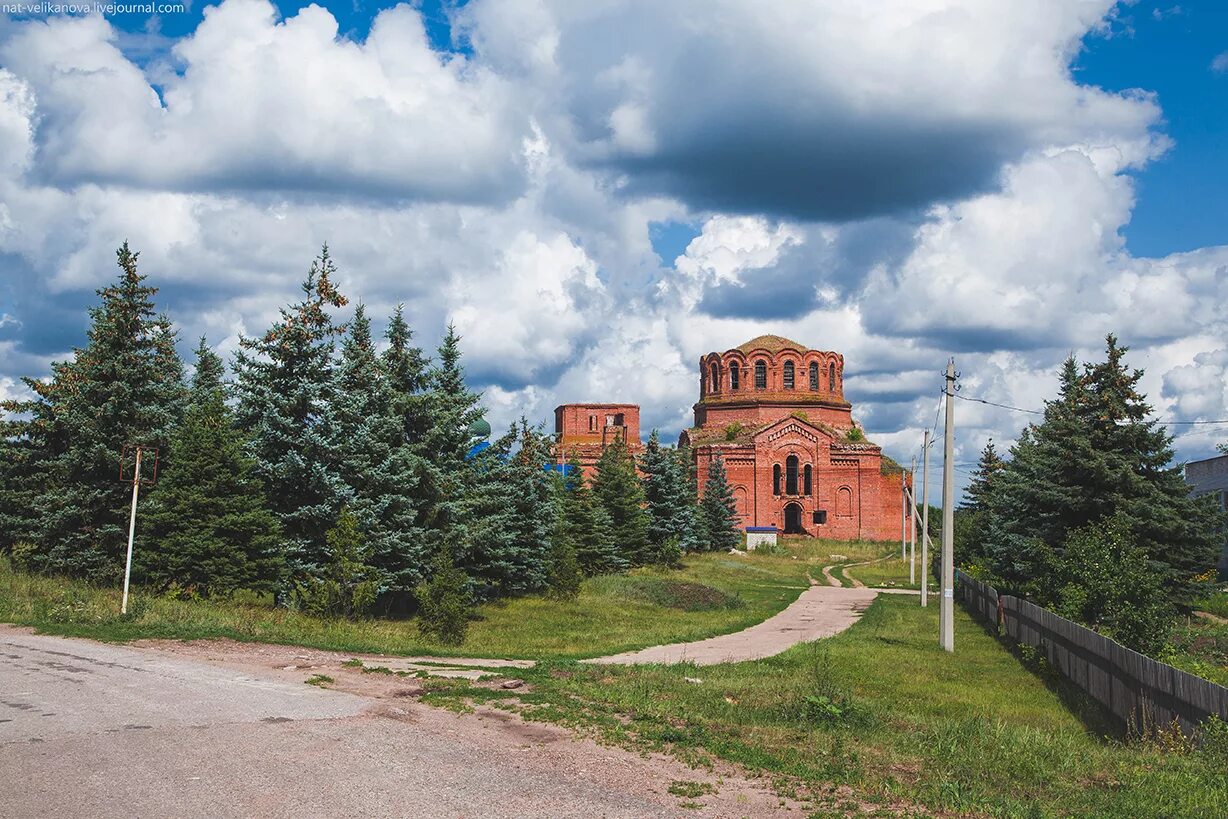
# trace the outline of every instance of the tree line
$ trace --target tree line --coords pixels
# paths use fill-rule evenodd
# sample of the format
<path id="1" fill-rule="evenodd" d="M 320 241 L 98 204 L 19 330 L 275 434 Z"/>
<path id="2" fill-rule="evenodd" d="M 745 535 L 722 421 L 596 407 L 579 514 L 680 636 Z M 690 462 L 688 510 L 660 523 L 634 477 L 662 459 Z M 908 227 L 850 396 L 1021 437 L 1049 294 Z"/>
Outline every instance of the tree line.
<path id="1" fill-rule="evenodd" d="M 34 398 L 4 402 L 0 423 L 0 546 L 22 569 L 112 583 L 123 573 L 131 485 L 118 481 L 118 456 L 127 443 L 159 448 L 161 471 L 139 513 L 134 580 L 172 595 L 211 597 L 246 589 L 273 594 L 278 604 L 324 615 L 419 614 L 422 627 L 441 639 L 462 640 L 472 605 L 484 600 L 540 592 L 574 597 L 583 577 L 652 564 L 673 565 L 684 552 L 732 548 L 740 542 L 732 494 L 719 458 L 709 470 L 701 503 L 689 450 L 662 446 L 655 430 L 638 465 L 622 441 L 604 449 L 590 485 L 574 459 L 561 474 L 546 466 L 555 461 L 554 438 L 523 418 L 484 449 L 482 397 L 466 384 L 459 337 L 450 325 L 433 359 L 417 347 L 401 306 L 396 309 L 378 346 L 362 303 L 345 324 L 334 315 L 348 303 L 335 284 L 337 270 L 326 245 L 312 264 L 297 299 L 261 336 L 241 339 L 229 379 L 224 361 L 201 338 L 190 380 L 176 350 L 177 331 L 155 304 L 156 290 L 137 269 L 138 255 L 125 244 L 117 251 L 118 281 L 99 290 L 85 345 L 43 379 L 24 378 Z"/>
<path id="2" fill-rule="evenodd" d="M 1004 459 L 990 441 L 984 449 L 956 517 L 955 559 L 966 571 L 1004 591 L 1027 598 L 1059 614 L 1092 627 L 1145 654 L 1161 652 L 1179 611 L 1187 611 L 1211 590 L 1225 519 L 1211 497 L 1191 498 L 1180 464 L 1173 464 L 1173 438 L 1155 418 L 1139 384 L 1144 372 L 1125 365 L 1126 348 L 1109 334 L 1103 361 L 1080 363 L 1071 355 L 1061 369 L 1058 397 L 1046 402 L 1041 421 L 1026 426 Z"/>

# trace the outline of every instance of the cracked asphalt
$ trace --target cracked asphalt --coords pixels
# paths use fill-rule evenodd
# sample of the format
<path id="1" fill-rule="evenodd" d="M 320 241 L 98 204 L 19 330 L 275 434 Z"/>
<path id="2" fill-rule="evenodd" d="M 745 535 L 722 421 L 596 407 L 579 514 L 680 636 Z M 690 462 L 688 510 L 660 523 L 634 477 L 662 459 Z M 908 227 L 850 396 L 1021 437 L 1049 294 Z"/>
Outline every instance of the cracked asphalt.
<path id="1" fill-rule="evenodd" d="M 529 724 L 502 712 L 459 715 L 410 700 L 358 695 L 304 685 L 308 670 L 295 672 L 186 657 L 167 651 L 37 635 L 23 629 L 0 626 L 0 816 L 281 816 L 546 817 L 798 816 L 801 811 L 759 782 L 734 773 L 691 770 L 676 760 L 603 747 L 553 726 Z M 676 780 L 711 782 L 718 790 L 686 807 L 668 788 Z M 339 656 L 332 674 L 356 673 L 341 667 Z"/>

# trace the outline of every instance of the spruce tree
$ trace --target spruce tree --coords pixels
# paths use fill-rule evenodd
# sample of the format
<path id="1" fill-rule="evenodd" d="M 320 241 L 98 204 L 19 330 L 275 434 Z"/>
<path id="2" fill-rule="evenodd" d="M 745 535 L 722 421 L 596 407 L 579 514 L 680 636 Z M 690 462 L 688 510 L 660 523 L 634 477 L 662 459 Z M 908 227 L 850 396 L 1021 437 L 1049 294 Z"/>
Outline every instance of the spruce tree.
<path id="1" fill-rule="evenodd" d="M 636 473 L 635 465 L 624 441 L 618 439 L 605 447 L 597 463 L 593 492 L 599 504 L 609 518 L 611 536 L 620 555 L 629 565 L 638 566 L 653 562 L 648 537 L 649 518 L 643 507 L 645 502 L 643 487 Z"/>
<path id="2" fill-rule="evenodd" d="M 574 454 L 568 463 L 556 506 L 556 523 L 554 540 L 567 543 L 574 552 L 581 571 L 588 576 L 625 571 L 629 564 L 619 553 L 612 535 L 609 516 L 596 500 L 586 480 L 580 463 Z"/>
<path id="3" fill-rule="evenodd" d="M 340 475 L 331 418 L 334 381 L 333 374 L 335 339 L 344 329 L 335 325 L 329 311 L 347 304 L 332 282 L 337 270 L 325 245 L 311 266 L 302 287 L 303 299 L 280 311 L 280 318 L 260 339 L 243 338 L 236 359 L 239 427 L 249 436 L 248 452 L 255 461 L 256 473 L 264 485 L 268 504 L 280 523 L 287 546 L 287 567 L 292 581 L 322 574 L 328 561 L 327 534 L 350 495 Z"/>
<path id="4" fill-rule="evenodd" d="M 652 562 L 670 565 L 677 561 L 678 553 L 685 548 L 693 548 L 694 525 L 693 505 L 689 500 L 689 479 L 674 451 L 661 447 L 658 431 L 653 429 L 641 460 L 646 508 L 649 517 L 648 534 L 649 548 L 653 555 Z"/>
<path id="5" fill-rule="evenodd" d="M 954 551 L 956 563 L 966 569 L 983 570 L 988 554 L 987 504 L 997 480 L 998 473 L 1003 469 L 1004 462 L 998 454 L 991 439 L 982 451 L 978 464 L 965 491 L 963 500 L 955 511 Z"/>
<path id="6" fill-rule="evenodd" d="M 558 517 L 554 536 L 571 543 L 582 572 L 589 576 L 626 571 L 629 563 L 620 555 L 610 528 L 610 518 L 594 496 L 578 459 L 572 453 L 562 485 L 564 489 L 556 506 Z"/>
<path id="7" fill-rule="evenodd" d="M 184 394 L 182 365 L 175 350 L 175 333 L 167 317 L 155 313 L 154 298 L 158 290 L 145 284 L 146 277 L 138 272 L 138 255 L 125 243 L 118 249 L 119 281 L 98 291 L 102 303 L 90 309 L 91 321 L 86 347 L 77 349 L 72 360 L 53 364 L 50 381 L 25 380 L 37 397 L 22 408 L 29 416 L 16 428 L 7 430 L 25 459 L 18 468 L 37 473 L 41 491 L 35 496 L 8 497 L 9 525 L 28 526 L 21 536 L 32 535 L 37 550 L 29 557 L 32 568 L 113 582 L 123 574 L 132 485 L 118 482 L 118 461 L 126 443 L 165 449 L 170 432 L 181 412 Z M 32 501 L 31 516 L 13 518 L 12 504 L 24 499 Z"/>
<path id="8" fill-rule="evenodd" d="M 1125 367 L 1124 349 L 1111 334 L 1106 340 L 1106 360 L 1080 368 L 1072 357 L 1063 365 L 1059 398 L 1046 404 L 1043 420 L 1025 430 L 1012 450 L 1010 461 L 998 471 L 985 502 L 992 569 L 1008 589 L 1043 594 L 1054 556 L 1059 560 L 1069 533 L 1118 515 L 1127 521 L 1133 541 L 1159 566 L 1165 586 L 1179 604 L 1187 604 L 1202 592 L 1201 581 L 1194 580 L 1215 564 L 1217 515 L 1210 504 L 1190 498 L 1179 468 L 1172 465 L 1171 436 L 1151 418 L 1151 408 L 1137 388 L 1143 372 Z"/>
<path id="9" fill-rule="evenodd" d="M 365 539 L 368 562 L 381 574 L 380 592 L 407 597 L 424 577 L 426 554 L 421 531 L 417 527 L 419 504 L 416 495 L 422 470 L 420 459 L 406 440 L 405 422 L 391 376 L 385 369 L 390 359 L 377 356 L 364 307 L 359 304 L 344 340 L 332 390 L 332 449 L 336 454 L 339 476 L 347 488 L 351 510 Z"/>
<path id="10" fill-rule="evenodd" d="M 420 512 L 420 525 L 431 532 L 431 542 L 438 548 L 445 542 L 449 531 L 465 524 L 460 512 L 471 477 L 468 456 L 474 441 L 471 426 L 482 419 L 481 395 L 468 390 L 461 361 L 460 338 L 450 323 L 446 335 L 438 350 L 438 363 L 428 372 L 428 391 L 425 397 L 430 423 L 423 435 L 420 452 L 424 460 L 422 480 L 419 494 L 423 502 Z"/>
<path id="11" fill-rule="evenodd" d="M 224 594 L 238 589 L 273 590 L 282 569 L 281 541 L 276 520 L 264 507 L 261 487 L 254 475 L 254 464 L 244 452 L 244 439 L 233 429 L 233 416 L 226 403 L 222 360 L 210 350 L 203 336 L 196 351 L 196 366 L 183 419 L 175 428 L 162 461 L 159 480 L 150 497 L 143 524 L 148 536 L 134 555 L 134 574 L 144 582 L 162 588 L 177 585 L 205 596 Z"/>
<path id="12" fill-rule="evenodd" d="M 416 447 L 420 446 L 430 424 L 430 410 L 426 391 L 429 387 L 430 361 L 423 354 L 421 349 L 412 345 L 413 332 L 405 320 L 403 305 L 398 305 L 389 321 L 385 336 L 389 345 L 381 357 L 391 395 L 392 413 L 402 421 L 403 441 L 407 444 Z"/>
<path id="13" fill-rule="evenodd" d="M 741 535 L 737 526 L 738 518 L 732 489 L 728 482 L 723 460 L 719 455 L 714 454 L 709 464 L 703 495 L 700 504 L 700 514 L 704 522 L 704 528 L 710 548 L 717 551 L 728 551 L 741 545 Z"/>
<path id="14" fill-rule="evenodd" d="M 456 562 L 475 582 L 477 595 L 484 598 L 517 595 L 545 588 L 549 572 L 550 530 L 554 516 L 549 475 L 542 467 L 549 459 L 548 446 L 540 432 L 521 419 L 521 424 L 475 458 L 462 507 L 464 511 L 460 540 L 462 546 L 456 556 Z M 518 444 L 517 452 L 510 452 Z"/>

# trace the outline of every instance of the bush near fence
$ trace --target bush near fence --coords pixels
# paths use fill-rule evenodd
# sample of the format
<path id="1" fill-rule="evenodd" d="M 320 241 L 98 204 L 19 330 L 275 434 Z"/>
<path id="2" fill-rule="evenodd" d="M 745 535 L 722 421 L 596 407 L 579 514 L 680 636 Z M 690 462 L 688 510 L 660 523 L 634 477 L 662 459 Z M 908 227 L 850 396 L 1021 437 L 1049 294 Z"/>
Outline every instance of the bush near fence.
<path id="1" fill-rule="evenodd" d="M 1033 646 L 1043 652 L 1051 666 L 1108 709 L 1126 727 L 1135 731 L 1179 723 L 1185 733 L 1190 734 L 1212 714 L 1228 721 L 1228 689 L 1138 653 L 1090 629 L 1019 598 L 1001 593 L 957 570 L 957 595 L 970 611 L 1019 644 Z"/>

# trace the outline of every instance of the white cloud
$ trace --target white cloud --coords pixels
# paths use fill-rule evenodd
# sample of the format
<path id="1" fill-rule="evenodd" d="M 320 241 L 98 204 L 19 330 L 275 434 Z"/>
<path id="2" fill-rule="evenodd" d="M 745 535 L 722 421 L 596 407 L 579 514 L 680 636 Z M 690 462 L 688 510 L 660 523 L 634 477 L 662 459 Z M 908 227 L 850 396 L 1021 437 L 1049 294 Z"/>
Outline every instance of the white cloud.
<path id="1" fill-rule="evenodd" d="M 895 0 L 866 4 L 827 0 L 753 5 L 738 0 L 617 0 L 580 4 L 563 0 L 476 0 L 460 12 L 480 56 L 551 103 L 542 120 L 578 160 L 624 173 L 630 190 L 672 194 L 700 208 L 838 218 L 898 211 L 992 187 L 999 166 L 1024 151 L 1077 142 L 1131 145 L 1131 153 L 1149 155 L 1163 146 L 1149 130 L 1160 118 L 1155 101 L 1141 94 L 1114 94 L 1074 82 L 1068 67 L 1084 36 L 1099 27 L 1114 1 L 1026 4 L 1003 0 Z"/>
<path id="2" fill-rule="evenodd" d="M 1212 61 L 1210 65 L 1212 71 L 1219 73 L 1228 72 L 1228 50 L 1217 55 Z"/>
<path id="3" fill-rule="evenodd" d="M 460 328 L 467 363 L 497 431 L 521 415 L 549 423 L 553 405 L 573 401 L 631 401 L 643 405 L 644 428 L 678 432 L 698 394 L 698 357 L 770 331 L 846 355 L 848 394 L 871 435 L 905 461 L 933 422 L 942 365 L 954 350 L 968 395 L 1035 409 L 1056 389 L 1056 369 L 1067 352 L 1096 357 L 1105 331 L 1121 334 L 1161 415 L 1228 418 L 1223 338 L 1228 337 L 1228 248 L 1209 248 L 1159 259 L 1132 258 L 1120 238 L 1136 196 L 1128 174 L 1164 149 L 1155 101 L 1078 86 L 1067 68 L 1083 34 L 1097 25 L 1109 0 L 1075 5 L 899 0 L 876 9 L 843 3 L 786 4 L 601 2 L 479 1 L 461 11 L 477 51 L 473 59 L 430 52 L 417 11 L 407 5 L 382 13 L 362 43 L 340 38 L 329 13 L 313 6 L 280 23 L 265 2 L 228 0 L 174 48 L 181 72 L 127 61 L 106 21 L 96 18 L 10 23 L 0 30 L 0 296 L 0 393 L 11 394 L 19 374 L 43 375 L 51 359 L 80 341 L 91 291 L 115 276 L 113 249 L 129 238 L 189 345 L 203 331 L 224 352 L 268 325 L 295 290 L 320 243 L 330 242 L 345 294 L 365 302 L 377 322 L 403 300 L 420 343 L 432 348 L 450 317 Z M 1032 416 L 960 401 L 957 460 L 972 461 L 989 436 L 1005 447 Z M 703 225 L 684 253 L 663 270 L 648 238 L 651 222 L 671 219 Z M 1180 428 L 1182 454 L 1209 451 L 1213 430 Z M 922 209 L 863 221 L 844 218 L 907 201 Z M 815 198 L 828 221 L 806 221 L 796 196 Z M 950 160 L 965 149 L 985 167 Z"/>
<path id="4" fill-rule="evenodd" d="M 0 60 L 35 90 L 42 118 L 41 172 L 57 184 L 114 183 L 164 190 L 271 190 L 353 197 L 498 201 L 516 195 L 522 183 L 520 144 L 529 121 L 512 108 L 513 90 L 488 70 L 457 56 L 444 58 L 431 50 L 418 12 L 405 4 L 379 13 L 363 43 L 340 38 L 333 16 L 314 4 L 279 22 L 274 7 L 263 0 L 228 0 L 207 10 L 196 32 L 173 47 L 183 71 L 165 76 L 161 100 L 142 71 L 126 59 L 116 45 L 116 34 L 102 17 L 57 17 L 15 25 L 0 49 Z"/>

